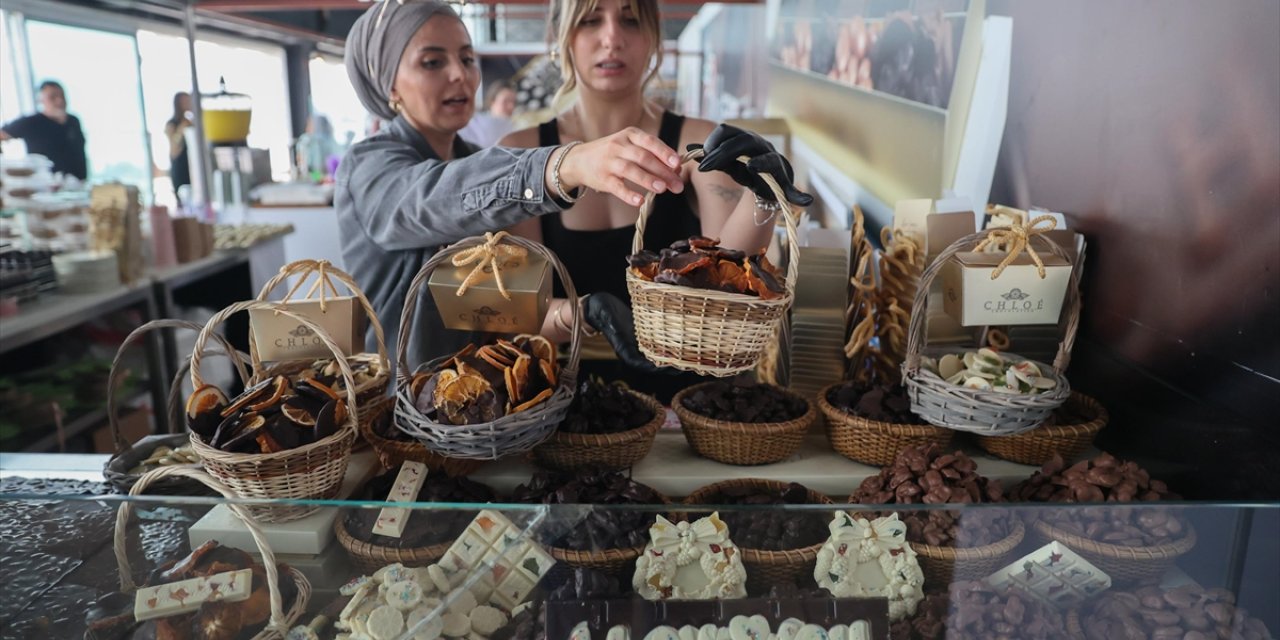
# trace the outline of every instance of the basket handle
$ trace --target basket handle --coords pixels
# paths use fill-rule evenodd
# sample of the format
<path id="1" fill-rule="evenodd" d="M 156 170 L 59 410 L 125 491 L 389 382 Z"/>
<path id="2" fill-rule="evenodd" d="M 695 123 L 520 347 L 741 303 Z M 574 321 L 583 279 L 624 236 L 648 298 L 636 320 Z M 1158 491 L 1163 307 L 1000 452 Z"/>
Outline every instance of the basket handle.
<path id="1" fill-rule="evenodd" d="M 788 246 L 793 249 L 787 256 L 788 260 L 785 284 L 787 291 L 793 292 L 798 275 L 799 251 L 794 249 L 797 245 L 798 232 L 795 212 L 777 181 L 770 174 L 763 173 L 759 175 L 772 190 L 782 210 L 782 215 L 787 235 Z M 635 226 L 635 233 L 633 239 L 632 253 L 638 253 L 644 249 L 644 234 L 648 219 L 652 212 L 654 200 L 657 194 L 649 190 L 641 206 Z M 705 151 L 699 147 L 685 152 L 681 157 L 682 164 L 695 163 L 704 157 Z"/>
<path id="2" fill-rule="evenodd" d="M 266 301 L 271 292 L 291 276 L 296 275 L 300 277 L 297 283 L 279 302 L 283 302 L 293 299 L 293 295 L 314 273 L 317 279 L 311 290 L 320 288 L 322 295 L 325 289 L 336 292 L 333 280 L 341 282 L 354 296 L 359 302 L 374 331 L 379 359 L 383 371 L 388 371 L 390 364 L 383 328 L 376 313 L 364 292 L 357 284 L 352 276 L 325 260 L 299 260 L 283 266 L 275 276 L 265 284 L 259 293 L 257 300 Z M 251 338 L 249 343 L 251 352 L 256 350 L 256 343 Z"/>
<path id="3" fill-rule="evenodd" d="M 922 352 L 927 343 L 926 326 L 929 289 L 933 281 L 945 265 L 962 249 L 972 246 L 989 237 L 993 229 L 987 229 L 958 239 L 946 248 L 921 275 L 912 308 L 908 336 L 907 351 L 903 366 L 903 372 L 914 374 L 918 373 L 922 364 Z M 1068 367 L 1078 328 L 1081 309 L 1079 290 L 1079 271 L 1073 267 L 1070 274 L 1066 302 L 1067 312 L 1065 332 L 1052 365 L 1060 375 Z M 1032 235 L 1030 241 L 1038 240 L 1047 246 L 1054 255 L 1070 262 L 1066 251 L 1051 239 L 1040 235 Z"/>
<path id="4" fill-rule="evenodd" d="M 486 237 L 472 236 L 461 240 L 439 251 L 421 267 L 410 284 L 403 307 L 397 343 L 397 383 L 405 383 L 413 376 L 407 361 L 407 347 L 416 301 L 421 294 L 421 290 L 436 267 L 460 252 L 486 243 Z M 504 235 L 499 242 L 510 243 L 540 255 L 551 264 L 560 278 L 572 311 L 572 333 L 570 344 L 569 361 L 565 368 L 566 375 L 570 373 L 576 376 L 580 353 L 581 320 L 576 289 L 567 270 L 556 254 L 544 245 L 519 236 Z"/>
<path id="5" fill-rule="evenodd" d="M 131 446 L 124 438 L 120 431 L 117 410 L 118 372 L 128 347 L 150 331 L 161 329 L 188 329 L 198 332 L 202 331 L 203 326 L 189 321 L 170 319 L 151 320 L 133 330 L 121 343 L 112 362 L 108 380 L 107 409 L 108 421 L 118 456 Z M 231 360 L 242 382 L 247 382 L 248 376 L 243 360 L 233 354 L 239 354 L 222 335 L 214 334 L 215 338 Z M 170 391 L 169 415 L 174 417 L 174 387 L 181 387 L 175 384 Z M 175 429 L 174 425 L 184 424 L 179 421 L 171 423 L 170 430 Z M 189 366 L 188 362 L 182 366 Z"/>
<path id="6" fill-rule="evenodd" d="M 279 577 L 275 556 L 257 522 L 244 506 L 233 502 L 226 504 L 248 530 L 262 556 L 262 561 L 267 577 L 271 613 L 268 628 L 276 630 L 283 636 L 288 630 L 288 623 L 283 610 L 283 600 L 279 586 Z M 142 475 L 130 490 L 129 496 L 139 496 L 152 482 L 168 477 L 186 477 L 197 481 L 212 489 L 228 499 L 235 500 L 236 496 L 229 488 L 203 471 L 193 466 L 171 466 L 157 468 Z M 128 558 L 125 533 L 133 505 L 131 501 L 123 501 L 117 513 L 114 534 L 114 551 L 119 569 L 121 592 L 132 593 L 138 589 L 133 580 L 131 566 Z"/>
<path id="7" fill-rule="evenodd" d="M 204 384 L 200 374 L 200 364 L 209 338 L 216 333 L 215 328 L 236 313 L 253 309 L 273 310 L 300 323 L 313 331 L 334 355 L 346 386 L 348 422 L 353 431 L 358 423 L 354 376 L 348 363 L 341 350 L 323 328 L 319 327 L 303 316 L 279 304 L 259 301 L 246 301 L 233 304 L 214 314 L 202 329 L 195 344 L 190 363 L 190 374 L 193 388 L 198 388 Z M 257 353 L 251 349 L 250 354 L 253 373 L 251 381 L 256 383 L 263 374 L 263 367 Z"/>

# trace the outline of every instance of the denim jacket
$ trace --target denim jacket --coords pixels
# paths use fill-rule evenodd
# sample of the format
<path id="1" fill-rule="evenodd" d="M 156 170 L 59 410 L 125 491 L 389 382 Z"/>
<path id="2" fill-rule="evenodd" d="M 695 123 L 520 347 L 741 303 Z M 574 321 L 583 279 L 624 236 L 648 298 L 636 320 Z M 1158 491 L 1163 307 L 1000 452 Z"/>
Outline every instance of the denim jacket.
<path id="1" fill-rule="evenodd" d="M 457 137 L 451 162 L 442 162 L 422 136 L 400 116 L 379 133 L 352 146 L 341 161 L 336 177 L 335 203 L 345 266 L 367 295 L 383 327 L 393 364 L 396 359 L 399 326 L 410 283 L 422 266 L 440 249 L 461 239 L 505 228 L 533 216 L 560 211 L 565 207 L 545 191 L 544 171 L 553 147 L 527 149 L 493 148 L 481 150 Z M 416 299 L 406 361 L 411 369 L 431 359 L 457 351 L 474 338 L 473 333 L 445 329 L 426 285 Z M 377 347 L 371 330 L 366 341 L 370 352 Z"/>

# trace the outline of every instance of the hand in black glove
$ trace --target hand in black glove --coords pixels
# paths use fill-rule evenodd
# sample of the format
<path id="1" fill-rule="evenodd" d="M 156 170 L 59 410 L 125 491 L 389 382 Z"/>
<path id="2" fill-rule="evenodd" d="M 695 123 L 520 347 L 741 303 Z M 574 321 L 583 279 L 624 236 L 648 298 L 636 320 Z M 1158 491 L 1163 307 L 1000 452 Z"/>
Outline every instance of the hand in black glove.
<path id="1" fill-rule="evenodd" d="M 794 177 L 793 169 L 785 157 L 776 151 L 769 142 L 757 134 L 722 123 L 708 137 L 704 145 L 688 144 L 688 150 L 703 148 L 706 154 L 699 164 L 699 171 L 719 170 L 725 172 L 736 182 L 750 189 L 760 198 L 769 202 L 776 202 L 776 195 L 759 174 L 766 173 L 772 176 L 782 188 L 787 200 L 794 205 L 806 207 L 813 202 L 812 196 L 796 189 L 793 183 Z M 745 165 L 737 159 L 742 156 L 747 156 L 751 159 Z"/>
<path id="2" fill-rule="evenodd" d="M 627 366 L 646 373 L 678 373 L 675 369 L 656 366 L 643 355 L 637 345 L 631 309 L 613 294 L 599 292 L 587 295 L 584 305 L 584 319 L 589 325 L 602 333 L 611 345 L 622 362 Z"/>

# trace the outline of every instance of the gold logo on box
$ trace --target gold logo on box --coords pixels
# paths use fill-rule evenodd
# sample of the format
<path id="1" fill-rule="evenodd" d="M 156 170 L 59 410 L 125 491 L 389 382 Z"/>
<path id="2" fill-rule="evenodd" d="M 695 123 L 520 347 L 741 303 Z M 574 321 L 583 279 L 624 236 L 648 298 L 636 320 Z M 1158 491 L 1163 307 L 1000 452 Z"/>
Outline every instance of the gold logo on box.
<path id="1" fill-rule="evenodd" d="M 323 345 L 322 339 L 317 335 L 315 331 L 304 325 L 300 324 L 295 328 L 286 332 L 292 338 L 276 338 L 273 343 L 277 348 L 284 349 L 293 349 Z"/>
<path id="2" fill-rule="evenodd" d="M 1016 287 L 999 296 L 1005 301 L 988 300 L 983 303 L 983 309 L 989 312 L 998 313 L 1029 313 L 1042 311 L 1045 307 L 1043 298 L 1033 301 L 1027 299 L 1033 296 Z"/>
<path id="3" fill-rule="evenodd" d="M 505 316 L 499 311 L 486 305 L 466 313 L 460 313 L 457 317 L 459 321 L 469 322 L 487 329 L 492 328 L 504 328 L 519 325 L 519 316 Z"/>

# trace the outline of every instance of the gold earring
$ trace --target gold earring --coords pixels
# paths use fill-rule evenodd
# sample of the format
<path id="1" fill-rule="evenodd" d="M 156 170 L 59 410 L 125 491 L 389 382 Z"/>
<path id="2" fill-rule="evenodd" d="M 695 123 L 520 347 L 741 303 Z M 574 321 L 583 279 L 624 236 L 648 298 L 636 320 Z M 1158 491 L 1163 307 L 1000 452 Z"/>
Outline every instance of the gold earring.
<path id="1" fill-rule="evenodd" d="M 388 102 L 390 107 L 395 113 L 400 113 L 402 109 L 402 105 L 400 101 L 396 100 L 392 100 Z"/>

